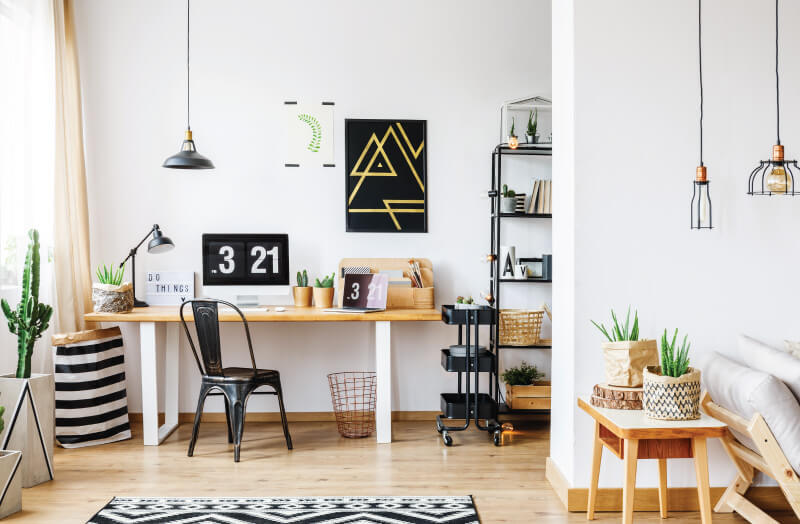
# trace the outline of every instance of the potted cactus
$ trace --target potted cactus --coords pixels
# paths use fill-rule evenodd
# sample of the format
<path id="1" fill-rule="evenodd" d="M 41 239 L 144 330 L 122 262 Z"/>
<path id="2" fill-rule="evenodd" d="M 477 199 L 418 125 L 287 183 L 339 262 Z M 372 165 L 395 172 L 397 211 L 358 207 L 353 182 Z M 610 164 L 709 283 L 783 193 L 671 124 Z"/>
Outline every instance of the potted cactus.
<path id="1" fill-rule="evenodd" d="M 638 310 L 634 315 L 633 324 L 630 323 L 630 305 L 624 324 L 620 323 L 613 309 L 611 311 L 613 325 L 610 333 L 603 324 L 591 321 L 608 340 L 601 345 L 604 354 L 606 381 L 608 385 L 627 387 L 641 387 L 643 382 L 643 369 L 649 365 L 656 365 L 658 361 L 658 348 L 655 339 L 639 339 L 639 327 Z"/>
<path id="2" fill-rule="evenodd" d="M 315 283 L 313 291 L 314 302 L 314 306 L 318 308 L 331 308 L 333 303 L 334 287 L 333 289 L 335 273 L 333 273 L 329 276 L 325 276 L 321 282 L 319 278 L 315 279 Z"/>
<path id="3" fill-rule="evenodd" d="M 104 264 L 102 267 L 98 266 L 96 273 L 98 282 L 93 284 L 92 289 L 92 297 L 95 312 L 122 313 L 130 312 L 134 306 L 134 299 L 132 286 L 131 282 L 122 282 L 124 274 L 125 265 L 124 263 L 115 270 L 113 263 L 109 268 Z"/>
<path id="4" fill-rule="evenodd" d="M 671 342 L 667 336 L 667 332 L 665 328 L 661 341 L 660 366 L 647 366 L 644 371 L 643 407 L 647 417 L 662 420 L 692 420 L 700 418 L 699 406 L 701 389 L 700 384 L 701 375 L 700 370 L 690 367 L 688 353 L 691 345 L 688 341 L 688 335 L 684 337 L 681 347 L 677 346 L 678 329 L 676 329 Z"/>
<path id="5" fill-rule="evenodd" d="M 516 209 L 516 204 L 517 200 L 515 191 L 508 189 L 507 184 L 504 184 L 502 188 L 501 209 L 501 213 L 515 213 Z"/>
<path id="6" fill-rule="evenodd" d="M 18 360 L 16 374 L 0 375 L 0 398 L 15 399 L 17 403 L 11 411 L 14 417 L 0 433 L 0 449 L 22 450 L 22 487 L 30 487 L 53 478 L 52 460 L 54 435 L 54 414 L 55 407 L 53 374 L 31 374 L 31 359 L 36 341 L 48 327 L 53 311 L 52 307 L 39 302 L 40 262 L 38 230 L 29 231 L 29 241 L 23 270 L 21 300 L 14 310 L 6 300 L 0 301 L 10 332 L 17 336 Z"/>
<path id="7" fill-rule="evenodd" d="M 7 486 L 4 492 L 0 493 L 0 519 L 4 518 L 21 510 L 21 474 L 18 467 L 22 458 L 22 453 L 19 451 L 5 450 L 0 450 L 0 485 Z M 4 413 L 4 407 L 0 406 L 0 433 L 4 428 L 4 422 L 2 417 Z"/>
<path id="8" fill-rule="evenodd" d="M 535 109 L 529 113 L 529 118 L 526 131 L 526 142 L 529 144 L 534 144 L 538 142 L 537 128 L 538 126 L 538 109 Z"/>
<path id="9" fill-rule="evenodd" d="M 302 272 L 298 271 L 296 277 L 297 285 L 293 287 L 294 302 L 296 307 L 310 307 L 312 304 L 312 288 L 308 286 L 308 277 L 307 270 L 304 269 Z"/>

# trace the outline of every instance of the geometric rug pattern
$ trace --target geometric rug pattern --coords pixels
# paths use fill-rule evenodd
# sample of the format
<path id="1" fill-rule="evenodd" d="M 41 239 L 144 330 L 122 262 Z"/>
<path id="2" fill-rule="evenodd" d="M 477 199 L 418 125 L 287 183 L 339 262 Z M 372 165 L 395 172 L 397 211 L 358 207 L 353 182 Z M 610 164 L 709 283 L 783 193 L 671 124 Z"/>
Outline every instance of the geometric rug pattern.
<path id="1" fill-rule="evenodd" d="M 423 497 L 280 497 L 258 498 L 143 498 L 115 497 L 86 524 L 152 524 L 171 523 L 194 524 L 252 524 L 256 523 L 285 524 L 333 523 L 340 524 L 480 524 L 471 496 Z"/>

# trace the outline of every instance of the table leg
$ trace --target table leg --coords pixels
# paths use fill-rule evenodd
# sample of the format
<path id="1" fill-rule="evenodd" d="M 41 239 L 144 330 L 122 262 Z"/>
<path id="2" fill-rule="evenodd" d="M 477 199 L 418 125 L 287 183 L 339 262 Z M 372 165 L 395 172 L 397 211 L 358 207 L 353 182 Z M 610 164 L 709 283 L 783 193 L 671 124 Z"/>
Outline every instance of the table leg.
<path id="1" fill-rule="evenodd" d="M 587 520 L 593 520 L 594 516 L 598 487 L 603 444 L 600 438 L 600 423 L 595 420 L 592 467 L 587 506 Z"/>
<path id="2" fill-rule="evenodd" d="M 638 439 L 624 439 L 624 476 L 623 499 L 623 513 L 622 518 L 623 524 L 633 524 L 634 497 L 638 456 L 638 447 L 639 443 Z"/>
<path id="3" fill-rule="evenodd" d="M 158 440 L 159 444 L 169 436 L 178 426 L 179 400 L 180 349 L 179 326 L 177 322 L 168 322 L 166 327 L 165 370 L 165 423 L 159 428 L 158 435 Z"/>
<path id="4" fill-rule="evenodd" d="M 692 439 L 692 448 L 694 459 L 700 510 L 701 514 L 701 523 L 708 524 L 712 523 L 709 481 L 707 449 L 707 442 L 705 437 L 697 437 Z"/>
<path id="5" fill-rule="evenodd" d="M 659 498 L 660 515 L 662 519 L 666 519 L 668 516 L 668 511 L 667 472 L 667 459 L 663 458 L 658 460 L 659 482 L 658 490 Z"/>
<path id="6" fill-rule="evenodd" d="M 158 445 L 158 388 L 156 324 L 152 322 L 140 322 L 140 342 L 142 397 L 143 445 Z"/>
<path id="7" fill-rule="evenodd" d="M 376 403 L 376 434 L 378 443 L 391 443 L 392 439 L 391 402 L 392 389 L 391 362 L 391 323 L 387 321 L 375 321 L 376 345 L 376 372 L 377 380 Z"/>

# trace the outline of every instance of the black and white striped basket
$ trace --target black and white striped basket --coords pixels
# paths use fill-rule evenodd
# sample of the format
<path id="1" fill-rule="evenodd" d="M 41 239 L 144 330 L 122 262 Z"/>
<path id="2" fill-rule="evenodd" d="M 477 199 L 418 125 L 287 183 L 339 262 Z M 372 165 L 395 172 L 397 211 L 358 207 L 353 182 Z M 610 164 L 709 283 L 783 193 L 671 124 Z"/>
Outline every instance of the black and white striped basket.
<path id="1" fill-rule="evenodd" d="M 657 366 L 646 366 L 643 371 L 643 406 L 646 417 L 661 420 L 695 420 L 701 417 L 699 405 L 701 390 L 701 375 L 700 370 L 689 367 L 686 374 L 676 377 L 661 375 L 661 368 Z"/>
<path id="2" fill-rule="evenodd" d="M 131 438 L 127 401 L 124 365 L 124 345 L 119 327 L 79 332 L 53 336 L 55 373 L 56 441 L 64 448 L 75 448 L 112 442 Z"/>

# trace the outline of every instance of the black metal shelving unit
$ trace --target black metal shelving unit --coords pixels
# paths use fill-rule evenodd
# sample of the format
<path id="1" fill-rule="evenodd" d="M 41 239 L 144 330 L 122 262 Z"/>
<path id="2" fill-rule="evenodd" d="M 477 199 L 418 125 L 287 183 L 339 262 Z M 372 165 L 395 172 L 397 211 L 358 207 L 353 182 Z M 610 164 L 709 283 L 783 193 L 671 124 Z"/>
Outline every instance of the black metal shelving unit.
<path id="1" fill-rule="evenodd" d="M 511 148 L 506 142 L 496 146 L 492 153 L 492 182 L 489 194 L 491 198 L 491 240 L 490 253 L 495 254 L 494 259 L 490 264 L 490 287 L 493 298 L 493 306 L 499 313 L 502 295 L 501 284 L 543 284 L 552 283 L 551 279 L 531 278 L 521 280 L 499 278 L 500 272 L 500 264 L 499 255 L 501 239 L 501 225 L 503 219 L 552 219 L 552 213 L 527 214 L 523 213 L 500 213 L 500 196 L 502 185 L 502 161 L 504 156 L 525 156 L 552 157 L 552 144 L 521 144 L 516 148 Z M 500 401 L 500 387 L 498 377 L 500 370 L 500 358 L 502 349 L 529 349 L 538 350 L 551 349 L 551 345 L 506 346 L 498 344 L 499 336 L 499 320 L 490 332 L 490 346 L 495 358 L 494 385 L 494 398 L 498 405 L 497 414 L 524 413 L 534 414 L 549 413 L 550 410 L 513 410 Z"/>
<path id="2" fill-rule="evenodd" d="M 496 362 L 496 355 L 480 344 L 480 325 L 486 326 L 491 333 L 497 322 L 497 312 L 493 307 L 484 306 L 478 309 L 456 309 L 451 305 L 443 305 L 442 310 L 442 319 L 446 324 L 458 326 L 458 344 L 442 350 L 441 364 L 445 371 L 458 373 L 458 393 L 441 393 L 440 402 L 442 414 L 436 416 L 436 427 L 446 446 L 451 446 L 453 442 L 450 432 L 465 431 L 474 419 L 475 428 L 492 434 L 494 444 L 498 446 L 502 444 L 502 427 L 496 420 L 499 406 L 495 396 L 497 375 Z M 480 393 L 480 373 L 487 373 L 489 377 L 488 392 Z M 442 419 L 464 419 L 464 424 L 460 426 L 446 426 Z M 452 352 L 454 347 L 460 347 L 465 355 L 454 356 Z M 486 425 L 481 425 L 480 420 L 484 420 Z"/>

